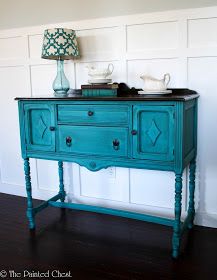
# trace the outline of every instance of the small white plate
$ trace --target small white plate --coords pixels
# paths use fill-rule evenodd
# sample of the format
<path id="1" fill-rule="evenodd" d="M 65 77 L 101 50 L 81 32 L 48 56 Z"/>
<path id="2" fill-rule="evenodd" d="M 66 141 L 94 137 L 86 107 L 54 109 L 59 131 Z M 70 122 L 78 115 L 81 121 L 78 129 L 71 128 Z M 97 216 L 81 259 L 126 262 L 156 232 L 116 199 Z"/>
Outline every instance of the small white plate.
<path id="1" fill-rule="evenodd" d="M 112 81 L 112 79 L 108 78 L 104 78 L 106 79 L 92 79 L 88 80 L 88 83 L 91 84 L 105 84 L 113 82 Z"/>
<path id="2" fill-rule="evenodd" d="M 138 91 L 138 94 L 144 94 L 159 95 L 168 94 L 172 93 L 172 90 L 165 90 L 157 91 L 152 90 L 148 91 Z"/>

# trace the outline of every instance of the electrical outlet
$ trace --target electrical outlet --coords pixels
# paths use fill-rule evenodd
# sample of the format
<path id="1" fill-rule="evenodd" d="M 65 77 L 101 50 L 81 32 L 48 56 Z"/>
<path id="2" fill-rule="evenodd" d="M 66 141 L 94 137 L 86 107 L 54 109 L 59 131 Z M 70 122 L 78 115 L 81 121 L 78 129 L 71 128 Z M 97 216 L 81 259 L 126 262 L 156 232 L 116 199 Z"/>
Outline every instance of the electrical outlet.
<path id="1" fill-rule="evenodd" d="M 115 179 L 116 175 L 116 168 L 114 167 L 108 167 L 107 169 L 108 175 L 110 179 Z"/>

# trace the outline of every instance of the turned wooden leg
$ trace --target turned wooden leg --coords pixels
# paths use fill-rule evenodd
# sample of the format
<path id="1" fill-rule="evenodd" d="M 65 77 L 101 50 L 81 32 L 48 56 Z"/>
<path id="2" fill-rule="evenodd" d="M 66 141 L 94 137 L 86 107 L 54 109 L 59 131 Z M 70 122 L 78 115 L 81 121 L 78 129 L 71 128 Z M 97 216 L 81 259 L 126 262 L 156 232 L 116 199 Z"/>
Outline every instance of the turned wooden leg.
<path id="1" fill-rule="evenodd" d="M 29 227 L 30 229 L 34 229 L 35 227 L 35 223 L 33 207 L 32 196 L 32 188 L 31 183 L 30 168 L 29 159 L 27 158 L 25 159 L 24 160 L 24 164 L 25 180 L 27 196 L 27 215 L 29 222 Z"/>
<path id="2" fill-rule="evenodd" d="M 172 256 L 175 258 L 177 258 L 179 254 L 180 245 L 181 231 L 181 209 L 182 191 L 182 174 L 176 174 L 175 183 L 175 218 L 173 232 L 173 236 L 172 243 L 173 249 Z"/>
<path id="3" fill-rule="evenodd" d="M 190 163 L 189 172 L 189 199 L 188 214 L 190 218 L 189 221 L 188 227 L 190 230 L 193 226 L 193 224 L 195 213 L 195 205 L 194 200 L 195 184 L 195 180 L 196 162 L 194 158 Z"/>
<path id="4" fill-rule="evenodd" d="M 58 164 L 59 180 L 59 192 L 61 195 L 61 202 L 64 202 L 66 194 L 64 188 L 63 172 L 63 162 L 61 161 L 59 161 Z"/>

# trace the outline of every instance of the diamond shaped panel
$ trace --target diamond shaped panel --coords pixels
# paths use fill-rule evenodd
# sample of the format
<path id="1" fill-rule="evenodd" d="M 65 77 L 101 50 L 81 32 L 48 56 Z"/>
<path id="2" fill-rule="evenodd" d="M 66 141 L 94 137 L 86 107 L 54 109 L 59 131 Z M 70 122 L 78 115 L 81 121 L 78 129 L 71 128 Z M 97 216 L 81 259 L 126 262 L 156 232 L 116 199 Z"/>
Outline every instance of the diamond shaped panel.
<path id="1" fill-rule="evenodd" d="M 40 133 L 41 138 L 45 137 L 44 136 L 45 130 L 46 132 L 47 127 L 41 115 L 38 122 L 38 123 L 36 127 L 36 130 L 37 128 L 39 135 Z"/>
<path id="2" fill-rule="evenodd" d="M 157 126 L 155 122 L 155 120 L 154 121 L 153 119 L 150 127 L 146 132 L 146 133 L 149 137 L 153 145 L 155 145 L 156 142 L 158 138 L 161 133 L 160 129 Z"/>

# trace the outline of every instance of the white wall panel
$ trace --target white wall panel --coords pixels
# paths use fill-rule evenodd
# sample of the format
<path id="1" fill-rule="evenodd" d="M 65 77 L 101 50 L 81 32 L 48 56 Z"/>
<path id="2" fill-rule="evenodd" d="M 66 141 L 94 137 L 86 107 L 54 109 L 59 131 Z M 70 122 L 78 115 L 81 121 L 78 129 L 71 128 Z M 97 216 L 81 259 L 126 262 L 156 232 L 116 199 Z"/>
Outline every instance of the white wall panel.
<path id="1" fill-rule="evenodd" d="M 54 62 L 53 64 L 49 65 L 37 65 L 31 66 L 31 75 L 32 95 L 34 96 L 53 95 L 52 85 L 54 78 L 55 80 L 56 72 L 56 66 Z"/>
<path id="2" fill-rule="evenodd" d="M 137 88 L 143 88 L 144 84 L 144 81 L 139 77 L 142 75 L 150 75 L 155 77 L 159 79 L 163 79 L 163 75 L 166 73 L 170 73 L 171 77 L 171 81 L 169 85 L 169 87 L 176 87 L 180 86 L 179 83 L 179 75 L 180 77 L 179 68 L 179 63 L 178 59 L 151 59 L 149 60 L 136 60 L 128 61 L 128 84 Z"/>
<path id="3" fill-rule="evenodd" d="M 111 28 L 104 28 L 84 30 L 78 31 L 76 32 L 78 39 L 79 46 L 81 54 L 81 59 L 84 60 L 107 60 L 116 59 L 118 58 L 120 41 L 119 38 L 119 30 L 116 26 Z"/>
<path id="4" fill-rule="evenodd" d="M 217 18 L 207 18 L 203 19 L 197 19 L 189 20 L 188 23 L 188 46 L 191 47 L 197 47 L 195 48 L 204 47 L 217 47 L 217 31 L 216 33 L 217 27 Z"/>
<path id="5" fill-rule="evenodd" d="M 153 23 L 139 24 L 135 25 L 131 25 L 127 27 L 127 51 L 131 52 L 148 50 L 165 49 L 176 49 L 178 46 L 178 26 L 177 22 L 151 22 Z"/>
<path id="6" fill-rule="evenodd" d="M 38 179 L 38 188 L 42 190 L 57 191 L 58 191 L 59 184 L 58 175 L 58 162 L 54 161 L 42 160 L 37 160 Z"/>
<path id="7" fill-rule="evenodd" d="M 41 58 L 42 47 L 43 39 L 43 34 L 35 34 L 37 35 L 33 35 L 29 36 L 29 52 L 30 58 Z"/>
<path id="8" fill-rule="evenodd" d="M 125 202 L 129 202 L 129 170 L 126 168 L 113 168 L 113 170 L 108 169 L 104 169 L 98 172 L 90 172 L 85 168 L 81 166 L 80 173 L 81 191 L 81 195 L 84 196 L 109 200 L 113 200 Z M 109 173 L 113 171 L 113 174 Z"/>
<path id="9" fill-rule="evenodd" d="M 130 169 L 130 203 L 135 204 L 140 204 L 147 205 L 155 207 L 169 208 L 174 209 L 174 184 L 175 176 L 173 172 L 157 171 L 148 170 L 144 170 Z M 185 209 L 186 197 L 186 175 L 184 171 L 183 178 L 183 190 L 182 197 L 183 209 Z"/>
<path id="10" fill-rule="evenodd" d="M 217 130 L 216 128 L 217 112 L 217 57 L 209 57 L 207 58 L 190 58 L 188 62 L 189 74 L 189 87 L 193 88 L 200 93 L 199 103 L 198 126 L 198 177 L 197 185 L 199 188 L 199 203 L 200 211 L 204 211 L 208 213 L 213 213 L 217 214 L 217 201 L 217 177 L 216 173 L 217 169 L 217 150 L 216 146 L 217 140 Z"/>
<path id="11" fill-rule="evenodd" d="M 9 59 L 18 59 L 27 57 L 28 53 L 27 54 L 27 49 L 25 37 L 24 37 L 19 36 L 19 37 L 4 38 L 0 38 L 0 60 Z"/>
<path id="12" fill-rule="evenodd" d="M 22 159 L 20 155 L 20 146 L 19 125 L 17 103 L 14 99 L 18 93 L 23 96 L 27 96 L 28 92 L 27 91 L 26 81 L 28 78 L 26 75 L 26 71 L 24 67 L 8 67 L 4 68 L 0 68 L 0 82 L 1 88 L 0 111 L 1 126 L 0 143 L 0 157 L 1 179 L 3 183 L 9 184 L 20 185 L 20 186 L 24 185 L 23 167 L 23 163 Z"/>
<path id="13" fill-rule="evenodd" d="M 130 176 L 130 185 L 131 187 L 130 192 L 130 199 L 131 203 L 142 204 L 159 207 L 172 208 L 174 199 L 174 174 L 170 172 L 157 171 L 143 170 L 131 169 Z M 159 181 L 159 177 L 161 178 Z"/>

